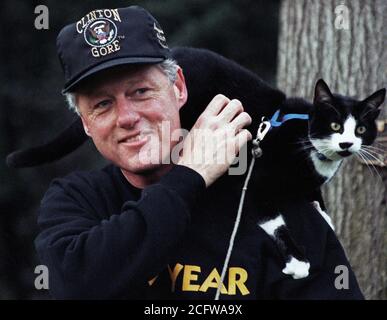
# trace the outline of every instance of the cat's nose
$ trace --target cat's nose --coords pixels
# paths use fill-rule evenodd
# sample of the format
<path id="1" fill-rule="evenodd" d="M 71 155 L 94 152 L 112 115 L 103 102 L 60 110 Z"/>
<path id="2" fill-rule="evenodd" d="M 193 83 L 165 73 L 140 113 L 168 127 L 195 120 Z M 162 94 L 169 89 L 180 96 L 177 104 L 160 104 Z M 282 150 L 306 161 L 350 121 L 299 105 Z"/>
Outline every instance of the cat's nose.
<path id="1" fill-rule="evenodd" d="M 339 143 L 340 148 L 345 149 L 349 149 L 353 144 L 354 143 L 346 142 L 342 142 L 344 143 Z"/>

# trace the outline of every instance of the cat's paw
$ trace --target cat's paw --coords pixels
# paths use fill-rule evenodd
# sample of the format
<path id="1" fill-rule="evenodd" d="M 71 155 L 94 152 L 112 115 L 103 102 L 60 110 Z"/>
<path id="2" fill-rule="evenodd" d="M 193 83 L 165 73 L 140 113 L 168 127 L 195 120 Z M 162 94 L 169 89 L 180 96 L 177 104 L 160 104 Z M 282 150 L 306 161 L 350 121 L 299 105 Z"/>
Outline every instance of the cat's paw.
<path id="1" fill-rule="evenodd" d="M 286 263 L 286 265 L 282 272 L 293 277 L 293 279 L 301 279 L 307 277 L 309 274 L 310 263 L 309 262 L 301 261 L 293 257 L 291 257 L 290 261 Z"/>
<path id="2" fill-rule="evenodd" d="M 313 204 L 316 209 L 320 214 L 326 221 L 333 231 L 335 230 L 335 228 L 333 224 L 332 220 L 326 212 L 322 210 L 322 209 L 318 201 L 313 201 Z"/>

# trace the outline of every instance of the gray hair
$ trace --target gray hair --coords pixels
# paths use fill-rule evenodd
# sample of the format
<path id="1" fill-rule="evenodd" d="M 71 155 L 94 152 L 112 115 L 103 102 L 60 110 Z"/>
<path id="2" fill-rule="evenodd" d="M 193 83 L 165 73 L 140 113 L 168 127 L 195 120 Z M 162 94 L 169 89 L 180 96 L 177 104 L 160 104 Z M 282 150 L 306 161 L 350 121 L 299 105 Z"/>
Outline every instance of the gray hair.
<path id="1" fill-rule="evenodd" d="M 157 65 L 163 72 L 167 77 L 171 83 L 175 82 L 177 78 L 178 65 L 176 61 L 172 59 L 167 59 Z M 80 115 L 80 113 L 77 105 L 76 92 L 68 92 L 64 94 L 69 109 L 79 115 Z"/>

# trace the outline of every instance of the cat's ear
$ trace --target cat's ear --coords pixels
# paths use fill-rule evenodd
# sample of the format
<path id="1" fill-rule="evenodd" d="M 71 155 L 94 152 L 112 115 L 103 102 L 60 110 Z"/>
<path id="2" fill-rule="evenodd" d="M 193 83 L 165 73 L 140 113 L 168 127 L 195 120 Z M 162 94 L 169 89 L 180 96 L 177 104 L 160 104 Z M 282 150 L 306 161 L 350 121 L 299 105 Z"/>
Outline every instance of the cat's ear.
<path id="1" fill-rule="evenodd" d="M 321 102 L 329 103 L 333 100 L 333 96 L 328 86 L 323 79 L 319 79 L 316 84 L 315 87 L 314 102 L 315 104 Z"/>
<path id="2" fill-rule="evenodd" d="M 386 89 L 384 88 L 377 91 L 362 101 L 366 106 L 373 109 L 377 109 L 381 106 L 385 99 L 386 91 Z"/>
<path id="3" fill-rule="evenodd" d="M 360 105 L 363 106 L 364 109 L 362 113 L 362 117 L 375 120 L 378 116 L 380 113 L 381 109 L 380 107 L 383 103 L 385 98 L 386 90 L 384 88 L 377 91 L 362 101 Z"/>

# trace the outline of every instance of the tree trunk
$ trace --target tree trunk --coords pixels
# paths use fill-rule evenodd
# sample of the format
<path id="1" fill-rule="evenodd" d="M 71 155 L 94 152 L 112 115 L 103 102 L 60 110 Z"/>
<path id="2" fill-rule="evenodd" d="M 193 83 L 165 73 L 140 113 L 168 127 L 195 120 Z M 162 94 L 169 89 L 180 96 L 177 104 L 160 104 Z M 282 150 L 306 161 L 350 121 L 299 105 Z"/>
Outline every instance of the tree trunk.
<path id="1" fill-rule="evenodd" d="M 384 0 L 355 0 L 347 1 L 323 0 L 305 0 L 289 1 L 283 0 L 281 5 L 277 85 L 290 96 L 299 96 L 311 100 L 313 96 L 313 89 L 317 79 L 322 78 L 327 82 L 333 92 L 364 98 L 385 85 L 385 56 L 383 42 L 383 15 L 386 4 Z M 333 218 L 338 236 L 344 247 L 366 299 L 386 299 L 386 261 L 385 248 L 386 240 L 385 229 L 387 176 L 385 167 L 369 168 L 355 159 L 349 159 L 344 162 L 336 176 L 324 189 L 324 198 L 328 208 L 328 212 Z M 385 108 L 379 118 L 387 118 Z"/>

